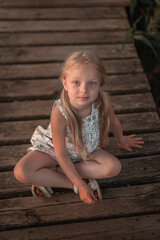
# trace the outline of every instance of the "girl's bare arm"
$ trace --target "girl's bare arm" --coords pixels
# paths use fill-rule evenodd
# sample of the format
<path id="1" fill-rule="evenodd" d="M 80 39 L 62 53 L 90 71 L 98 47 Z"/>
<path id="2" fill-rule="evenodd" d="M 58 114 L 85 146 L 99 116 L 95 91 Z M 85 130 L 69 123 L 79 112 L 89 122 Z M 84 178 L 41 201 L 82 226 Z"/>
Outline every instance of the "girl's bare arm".
<path id="1" fill-rule="evenodd" d="M 65 132 L 66 124 L 67 124 L 66 120 L 62 114 L 57 106 L 56 104 L 52 111 L 51 117 L 51 121 L 52 137 L 53 142 L 58 163 L 64 172 L 74 185 L 76 185 L 77 188 L 81 187 L 80 186 L 85 184 L 81 177 L 79 175 L 70 159 L 66 149 L 65 140 Z"/>

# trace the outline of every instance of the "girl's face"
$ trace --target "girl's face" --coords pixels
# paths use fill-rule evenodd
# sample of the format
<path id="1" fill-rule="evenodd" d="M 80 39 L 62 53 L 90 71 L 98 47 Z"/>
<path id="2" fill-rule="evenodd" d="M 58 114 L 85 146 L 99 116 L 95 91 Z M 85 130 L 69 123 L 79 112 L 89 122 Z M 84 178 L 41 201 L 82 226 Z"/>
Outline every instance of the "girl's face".
<path id="1" fill-rule="evenodd" d="M 62 79 L 62 82 L 64 87 L 68 94 L 68 95 L 71 105 L 77 109 L 84 109 L 90 106 L 92 102 L 93 102 L 97 99 L 100 87 L 100 75 L 98 71 L 92 66 L 87 65 L 79 65 L 79 66 L 71 68 L 68 73 L 67 77 Z"/>

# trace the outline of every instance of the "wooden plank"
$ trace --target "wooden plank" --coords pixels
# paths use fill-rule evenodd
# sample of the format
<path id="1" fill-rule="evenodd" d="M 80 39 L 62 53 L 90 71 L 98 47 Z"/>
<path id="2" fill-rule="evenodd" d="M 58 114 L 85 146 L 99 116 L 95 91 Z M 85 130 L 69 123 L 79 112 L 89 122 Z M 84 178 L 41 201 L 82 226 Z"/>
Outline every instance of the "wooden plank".
<path id="1" fill-rule="evenodd" d="M 41 98 L 55 98 L 58 92 L 59 94 L 62 89 L 62 85 L 60 80 L 56 79 L 46 79 L 42 80 L 40 79 L 38 80 L 28 80 L 20 81 L 22 80 L 12 81 L 3 81 L 1 82 L 0 95 L 0 100 L 6 100 L 4 101 L 18 99 L 23 100 Z M 25 92 L 24 90 L 25 88 Z"/>
<path id="2" fill-rule="evenodd" d="M 0 144 L 11 144 L 18 143 L 16 144 L 23 143 L 28 143 L 28 141 L 32 133 L 37 126 L 37 125 L 41 125 L 45 128 L 48 126 L 49 122 L 49 120 L 34 120 L 30 121 L 24 121 L 18 122 L 20 121 L 10 122 L 1 122 L 0 127 Z M 5 127 L 9 128 L 5 130 Z"/>
<path id="3" fill-rule="evenodd" d="M 3 101 L 19 100 L 38 99 L 48 99 L 48 98 L 52 99 L 56 97 L 57 93 L 59 94 L 62 88 L 62 86 L 60 80 L 56 79 L 34 79 L 32 80 L 27 80 L 5 81 L 1 81 L 0 96 L 0 100 Z M 127 74 L 125 75 L 119 75 L 107 76 L 107 85 L 104 89 L 107 91 L 109 87 L 110 94 L 112 95 L 117 94 L 140 93 L 146 92 L 150 91 L 149 83 L 144 74 Z"/>
<path id="4" fill-rule="evenodd" d="M 1 230 L 3 230 L 12 227 L 19 227 L 40 226 L 41 224 L 58 223 L 62 223 L 68 221 L 83 221 L 85 220 L 111 218 L 119 216 L 123 217 L 123 216 L 155 213 L 160 210 L 160 202 L 159 198 L 160 192 L 160 183 L 156 183 L 154 184 L 146 184 L 142 185 L 132 186 L 117 188 L 108 188 L 103 190 L 103 201 L 100 203 L 91 206 L 81 202 L 76 194 L 72 193 L 57 194 L 53 198 L 45 200 L 40 200 L 38 201 L 32 197 L 19 198 L 15 198 L 0 200 L 0 204 L 1 208 L 0 213 L 0 218 Z"/>
<path id="5" fill-rule="evenodd" d="M 30 120 L 26 121 L 22 121 L 6 122 L 1 122 L 0 127 L 0 144 L 3 145 L 9 144 L 28 143 L 29 140 L 32 133 L 37 126 L 37 125 L 41 125 L 45 128 L 46 128 L 49 122 L 49 120 Z M 156 132 L 160 130 L 160 123 L 159 118 L 157 112 L 143 112 L 145 113 L 141 113 L 123 114 L 117 115 L 122 125 L 125 134 L 132 133 L 141 133 Z"/>
<path id="6" fill-rule="evenodd" d="M 15 0 L 17 1 L 11 0 L 0 0 L 0 6 L 9 8 L 10 7 L 16 7 L 20 8 L 24 7 L 29 8 L 35 7 L 39 8 L 44 7 L 42 8 L 49 7 L 88 7 L 86 6 L 90 7 L 92 4 L 92 8 L 94 6 L 98 7 L 103 6 L 130 6 L 130 1 L 128 0 L 84 0 L 86 1 L 72 0 L 63 0 L 59 1 L 55 0 L 49 1 L 51 0 L 37 0 L 33 2 L 32 0 L 27 0 L 27 2 L 24 0 Z"/>
<path id="7" fill-rule="evenodd" d="M 151 93 L 145 93 L 143 94 L 135 94 L 125 95 L 111 96 L 111 101 L 113 105 L 114 111 L 115 109 L 116 114 L 128 113 L 139 112 L 147 112 L 156 110 L 156 108 L 155 104 L 153 100 L 153 95 L 152 97 Z M 145 98 L 145 102 L 144 100 Z M 129 102 L 129 106 L 128 104 Z"/>
<path id="8" fill-rule="evenodd" d="M 29 9 L 25 8 L 21 8 L 20 10 L 17 8 L 12 8 L 12 10 L 5 8 L 1 8 L 0 11 L 0 20 L 46 20 L 53 19 L 51 20 L 62 19 L 100 19 L 107 19 L 115 18 L 113 19 L 120 18 L 127 18 L 125 8 L 119 7 L 98 7 L 78 8 L 58 8 L 52 7 L 54 8 L 31 8 Z"/>
<path id="9" fill-rule="evenodd" d="M 57 62 L 61 61 L 63 62 L 66 56 L 70 53 L 74 51 L 88 51 L 95 52 L 102 59 L 114 59 L 119 58 L 117 59 L 130 58 L 136 58 L 137 56 L 134 45 L 132 44 L 126 44 L 126 45 L 123 51 L 121 51 L 122 44 L 107 44 L 103 45 L 85 45 L 79 46 L 81 45 L 71 46 L 62 46 L 60 47 L 54 46 L 26 47 L 12 47 L 4 48 L 0 49 L 0 54 L 4 57 L 0 59 L 0 63 L 5 64 L 12 63 L 10 64 L 21 63 L 25 63 L 30 62 L 28 63 Z M 65 34 L 62 34 L 62 38 L 64 37 L 65 39 Z"/>
<path id="10" fill-rule="evenodd" d="M 119 148 L 118 147 L 115 138 L 111 137 L 109 138 L 110 140 L 110 144 L 106 147 L 104 149 L 109 152 L 121 159 L 123 158 L 127 158 L 131 157 L 132 158 L 145 156 L 149 156 L 144 164 L 145 165 L 147 161 L 151 161 L 149 160 L 153 157 L 149 155 L 159 155 L 160 153 L 159 144 L 160 146 L 160 133 L 159 132 L 155 133 L 152 133 L 136 135 L 142 137 L 144 141 L 144 144 L 143 149 L 133 149 L 133 151 L 132 152 L 128 152 Z M 29 144 L 22 144 L 20 145 L 12 145 L 0 146 L 0 171 L 7 171 L 12 170 L 15 165 L 19 160 L 22 156 L 26 154 L 27 150 L 31 145 Z M 151 169 L 154 167 L 152 165 Z M 146 170 L 149 171 L 149 169 Z"/>
<path id="11" fill-rule="evenodd" d="M 111 94 L 120 94 L 137 93 L 150 91 L 150 88 L 148 80 L 145 74 L 140 74 L 134 73 L 132 72 L 131 74 L 119 75 L 115 75 L 107 76 L 107 83 L 109 92 L 111 92 Z"/>
<path id="12" fill-rule="evenodd" d="M 111 240 L 123 239 L 132 240 L 130 239 L 138 240 L 142 239 L 149 240 L 158 240 L 160 233 L 159 224 L 160 218 L 160 214 L 153 214 L 151 215 L 138 216 L 121 218 L 102 220 L 97 220 L 84 222 L 64 224 L 60 225 L 54 225 L 41 227 L 27 228 L 18 230 L 4 231 L 0 233 L 1 240 L 19 240 L 23 239 L 32 240 L 30 239 L 38 240 L 47 238 L 47 240 L 53 240 L 53 235 L 55 240 L 67 239 L 82 240 L 96 240 L 113 239 Z"/>
<path id="13" fill-rule="evenodd" d="M 12 79 L 27 79 L 31 78 L 32 79 L 37 78 L 41 78 L 41 79 L 45 78 L 49 78 L 58 77 L 60 74 L 60 70 L 62 65 L 60 62 L 59 64 L 55 63 L 41 63 L 37 64 L 26 64 L 20 65 L 22 64 L 2 65 L 0 67 L 0 73 L 1 71 L 0 79 L 2 80 L 7 79 L 11 80 Z M 144 72 L 140 64 L 140 60 L 137 58 L 135 59 L 129 59 L 111 60 L 104 60 L 103 62 L 106 69 L 106 71 L 108 75 L 113 74 L 111 75 L 132 73 L 133 74 L 140 73 Z"/>
<path id="14" fill-rule="evenodd" d="M 155 156 L 140 157 L 123 159 L 119 159 L 122 165 L 122 170 L 120 174 L 116 177 L 112 178 L 100 179 L 98 181 L 101 187 L 102 188 L 117 187 L 129 185 L 143 184 L 159 182 L 160 180 L 160 160 L 159 162 L 160 155 L 153 155 Z M 6 171 L 4 172 L 0 172 L 0 191 L 1 199 L 4 198 L 23 196 L 27 195 L 30 196 L 31 194 L 30 186 L 29 185 L 25 185 L 19 182 L 15 179 L 12 171 Z M 19 158 L 15 161 L 18 162 Z M 7 163 L 4 164 L 7 166 Z M 153 144 L 153 148 L 155 147 Z"/>
<path id="15" fill-rule="evenodd" d="M 6 102 L 0 103 L 0 121 L 24 120 L 27 119 L 36 119 L 49 118 L 51 110 L 53 103 L 53 98 L 50 100 L 45 100 L 27 101 L 22 101 Z M 154 103 L 152 95 L 149 93 L 144 93 L 142 94 L 135 94 L 115 96 L 111 96 L 111 100 L 115 113 L 120 113 L 118 114 L 126 113 L 141 112 L 145 112 L 154 111 L 155 109 L 155 103 Z M 146 101 L 142 100 L 146 98 Z M 128 102 L 130 103 L 128 107 Z"/>
<path id="16" fill-rule="evenodd" d="M 127 20 L 125 19 L 119 19 L 117 22 L 117 19 L 99 19 L 98 22 L 96 18 L 91 20 L 41 20 L 37 21 L 33 20 L 24 20 L 18 21 L 20 20 L 5 21 L 5 20 L 0 22 L 0 32 L 11 32 L 9 33 L 16 32 L 53 32 L 58 31 L 56 32 L 65 31 L 63 32 L 72 31 L 80 31 L 85 30 L 89 31 L 102 30 L 125 30 L 129 29 L 129 24 Z"/>
<path id="17" fill-rule="evenodd" d="M 67 45 L 72 44 L 73 46 L 79 44 L 96 44 L 113 43 L 122 43 L 124 40 L 126 35 L 126 31 L 118 31 L 120 30 L 112 31 L 95 31 L 97 30 L 90 32 L 86 31 L 74 32 L 72 32 L 72 34 L 69 32 L 65 32 L 65 36 L 66 37 L 62 38 L 62 32 L 38 33 L 32 32 L 34 33 L 0 33 L 0 46 L 4 47 L 13 46 L 34 46 L 39 45 L 43 46 L 50 45 L 56 45 L 57 46 L 65 44 Z M 129 39 L 129 43 L 133 40 Z"/>

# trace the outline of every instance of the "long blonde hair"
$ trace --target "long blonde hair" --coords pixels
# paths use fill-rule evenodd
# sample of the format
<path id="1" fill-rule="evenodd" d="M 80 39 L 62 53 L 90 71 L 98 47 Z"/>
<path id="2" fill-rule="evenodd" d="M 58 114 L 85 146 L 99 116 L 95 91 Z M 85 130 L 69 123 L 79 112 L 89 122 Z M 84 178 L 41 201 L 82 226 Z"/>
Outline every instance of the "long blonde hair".
<path id="1" fill-rule="evenodd" d="M 100 132 L 99 145 L 102 146 L 105 144 L 108 144 L 109 118 L 108 112 L 109 110 L 110 101 L 108 92 L 103 92 L 102 88 L 105 84 L 106 73 L 103 65 L 101 61 L 97 56 L 92 53 L 80 51 L 79 51 L 71 53 L 68 57 L 67 57 L 63 66 L 60 78 L 65 79 L 69 73 L 70 69 L 74 66 L 74 67 L 78 66 L 82 64 L 88 64 L 89 66 L 93 66 L 100 74 L 101 78 L 100 79 L 100 90 L 97 98 L 95 102 L 95 106 L 99 111 L 99 120 Z M 77 110 L 73 107 L 71 106 L 67 92 L 65 89 L 63 89 L 60 97 L 62 106 L 64 111 L 67 118 L 68 125 L 70 129 L 72 135 L 72 139 L 74 148 L 77 155 L 81 157 L 84 161 L 89 159 L 89 154 L 86 149 L 83 141 L 82 132 L 82 119 L 79 114 Z"/>

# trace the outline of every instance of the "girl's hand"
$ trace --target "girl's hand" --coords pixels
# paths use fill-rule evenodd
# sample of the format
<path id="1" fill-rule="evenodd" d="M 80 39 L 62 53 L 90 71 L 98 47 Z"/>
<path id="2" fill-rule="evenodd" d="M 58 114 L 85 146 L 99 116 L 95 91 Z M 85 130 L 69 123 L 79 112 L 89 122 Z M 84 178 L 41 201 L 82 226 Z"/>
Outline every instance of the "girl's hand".
<path id="1" fill-rule="evenodd" d="M 86 184 L 83 185 L 83 186 L 78 189 L 80 198 L 82 201 L 88 204 L 93 204 L 97 202 L 98 202 L 98 200 L 95 196 L 93 192 L 90 187 Z"/>
<path id="2" fill-rule="evenodd" d="M 119 142 L 118 140 L 118 146 L 121 148 L 130 152 L 132 152 L 132 148 L 134 147 L 135 148 L 143 148 L 142 144 L 144 144 L 144 141 L 140 141 L 142 140 L 142 137 L 134 137 L 137 135 L 133 134 L 128 136 L 123 136 Z"/>

